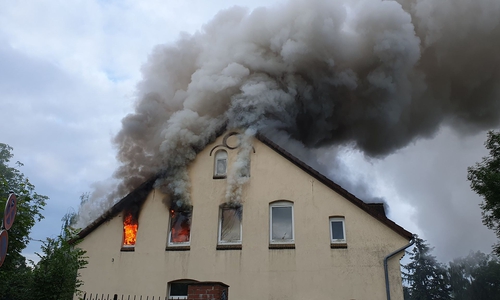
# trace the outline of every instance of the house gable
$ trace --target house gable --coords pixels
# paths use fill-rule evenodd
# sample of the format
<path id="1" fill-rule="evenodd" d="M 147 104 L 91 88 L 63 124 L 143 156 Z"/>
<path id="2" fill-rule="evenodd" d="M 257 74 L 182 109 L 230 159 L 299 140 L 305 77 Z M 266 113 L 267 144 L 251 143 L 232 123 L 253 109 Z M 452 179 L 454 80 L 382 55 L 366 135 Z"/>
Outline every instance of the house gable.
<path id="1" fill-rule="evenodd" d="M 221 136 L 199 153 L 188 169 L 191 182 L 190 197 L 193 208 L 189 248 L 184 251 L 167 247 L 170 217 L 164 199 L 169 196 L 154 188 L 154 178 L 146 182 L 119 202 L 83 231 L 80 236 L 86 238 L 78 245 L 88 251 L 89 266 L 81 271 L 85 284 L 83 288 L 86 292 L 165 295 L 169 282 L 187 278 L 200 281 L 219 281 L 231 286 L 230 293 L 236 299 L 328 299 L 334 294 L 340 299 L 380 299 L 386 293 L 382 261 L 386 255 L 407 244 L 408 236 L 402 228 L 394 227 L 382 212 L 380 205 L 367 205 L 287 153 L 263 137 L 254 138 L 250 154 L 250 178 L 241 186 L 242 222 L 242 244 L 236 248 L 218 248 L 218 227 L 220 215 L 220 205 L 227 201 L 228 186 L 232 179 L 232 171 L 240 150 L 234 142 Z M 294 239 L 289 245 L 275 247 L 270 240 L 270 208 L 278 202 L 293 206 Z M 130 205 L 140 205 L 137 240 L 133 251 L 121 251 L 120 246 L 123 230 L 123 213 Z M 398 258 L 402 256 L 403 252 L 389 262 L 391 293 L 402 297 L 401 280 Z M 345 245 L 331 245 L 331 218 L 345 221 Z M 221 149 L 227 151 L 227 178 L 214 177 L 214 153 Z"/>
<path id="2" fill-rule="evenodd" d="M 308 174 L 346 199 L 400 235 L 408 240 L 412 239 L 412 234 L 391 220 L 387 218 L 382 203 L 366 203 L 349 192 L 322 174 L 312 168 L 266 137 L 261 134 L 257 134 L 256 139 Z M 141 205 L 146 200 L 147 196 L 154 188 L 154 184 L 157 178 L 156 176 L 146 181 L 119 201 L 89 225 L 80 231 L 79 238 L 83 238 L 93 231 L 103 223 L 109 220 L 128 207 L 132 205 Z M 233 132 L 220 137 L 213 143 L 207 146 L 199 155 L 204 152 L 209 151 L 211 157 L 215 150 L 226 143 L 228 136 L 236 136 Z M 227 150 L 236 152 L 238 148 L 229 146 Z M 234 162 L 235 156 L 234 154 L 230 162 Z M 224 184 L 225 188 L 225 183 L 219 181 L 219 185 Z M 212 164 L 210 158 L 208 163 Z"/>

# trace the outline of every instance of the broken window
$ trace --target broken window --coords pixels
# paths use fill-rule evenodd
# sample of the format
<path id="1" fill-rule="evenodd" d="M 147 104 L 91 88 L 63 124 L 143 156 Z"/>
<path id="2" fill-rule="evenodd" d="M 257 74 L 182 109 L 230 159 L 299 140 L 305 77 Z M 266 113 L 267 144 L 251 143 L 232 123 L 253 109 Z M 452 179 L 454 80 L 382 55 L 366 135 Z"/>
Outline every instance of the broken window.
<path id="1" fill-rule="evenodd" d="M 220 150 L 216 152 L 215 157 L 214 174 L 214 178 L 225 178 L 227 173 L 227 158 L 228 156 L 226 151 L 224 150 Z"/>
<path id="2" fill-rule="evenodd" d="M 241 244 L 242 238 L 242 205 L 237 207 L 221 207 L 220 213 L 219 224 L 219 244 Z"/>
<path id="3" fill-rule="evenodd" d="M 331 217 L 330 220 L 331 241 L 331 243 L 344 243 L 346 242 L 345 235 L 344 218 L 342 217 Z"/>
<path id="4" fill-rule="evenodd" d="M 190 231 L 192 211 L 188 210 L 181 211 L 172 209 L 170 212 L 171 213 L 170 218 L 170 225 L 169 242 L 168 240 L 169 245 L 189 245 L 190 239 Z"/>
<path id="5" fill-rule="evenodd" d="M 286 201 L 271 203 L 270 210 L 270 243 L 294 243 L 294 230 L 293 203 Z"/>
<path id="6" fill-rule="evenodd" d="M 136 240 L 138 227 L 138 223 L 137 218 L 135 218 L 131 212 L 126 212 L 124 216 L 123 227 L 123 246 L 126 247 L 134 247 Z"/>

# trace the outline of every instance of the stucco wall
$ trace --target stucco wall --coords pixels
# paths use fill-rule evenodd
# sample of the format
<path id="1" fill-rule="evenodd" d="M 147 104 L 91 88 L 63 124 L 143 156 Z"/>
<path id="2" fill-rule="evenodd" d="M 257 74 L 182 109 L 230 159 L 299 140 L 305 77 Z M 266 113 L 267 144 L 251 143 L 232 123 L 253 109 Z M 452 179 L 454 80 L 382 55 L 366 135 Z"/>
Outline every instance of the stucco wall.
<path id="1" fill-rule="evenodd" d="M 84 283 L 83 289 L 89 293 L 130 294 L 156 296 L 166 296 L 167 282 L 179 279 L 192 279 L 202 281 L 220 281 L 229 285 L 229 297 L 234 300 L 257 299 L 347 299 L 386 299 L 383 266 L 383 257 L 409 242 L 404 238 L 294 165 L 258 140 L 254 140 L 255 153 L 251 153 L 251 178 L 243 188 L 243 241 L 241 250 L 216 250 L 218 229 L 219 205 L 225 202 L 227 179 L 213 179 L 213 156 L 209 155 L 211 149 L 222 142 L 220 138 L 200 153 L 189 170 L 192 181 L 192 195 L 193 213 L 190 251 L 165 251 L 169 219 L 168 209 L 162 200 L 166 197 L 156 190 L 150 193 L 140 212 L 138 235 L 134 252 L 121 252 L 123 215 L 118 215 L 89 234 L 79 246 L 88 251 L 89 266 L 81 272 Z M 279 250 L 269 248 L 269 202 L 284 199 L 294 202 L 295 249 Z M 330 249 L 329 218 L 332 214 L 345 216 L 345 226 L 348 249 Z M 392 299 L 403 299 L 399 264 L 400 254 L 389 261 Z M 229 157 L 229 171 L 239 149 L 227 150 Z"/>

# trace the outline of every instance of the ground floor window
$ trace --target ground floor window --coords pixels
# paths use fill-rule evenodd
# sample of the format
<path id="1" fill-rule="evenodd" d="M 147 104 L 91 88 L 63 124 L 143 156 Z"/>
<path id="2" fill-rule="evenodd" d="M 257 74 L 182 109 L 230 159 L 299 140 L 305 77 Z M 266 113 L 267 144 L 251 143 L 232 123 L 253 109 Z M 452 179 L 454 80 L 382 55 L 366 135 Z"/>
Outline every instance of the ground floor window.
<path id="1" fill-rule="evenodd" d="M 168 286 L 168 299 L 171 300 L 183 299 L 187 299 L 188 295 L 188 288 L 189 284 L 195 283 L 198 281 L 190 280 L 177 280 L 179 281 L 174 281 L 169 283 Z"/>

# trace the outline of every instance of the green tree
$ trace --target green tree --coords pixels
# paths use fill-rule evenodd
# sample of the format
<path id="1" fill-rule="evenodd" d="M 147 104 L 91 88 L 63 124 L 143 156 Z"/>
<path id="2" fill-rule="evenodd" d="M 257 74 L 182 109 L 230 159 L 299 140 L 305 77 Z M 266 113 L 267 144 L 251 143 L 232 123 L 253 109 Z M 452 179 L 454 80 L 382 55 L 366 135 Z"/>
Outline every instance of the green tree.
<path id="1" fill-rule="evenodd" d="M 79 277 L 78 270 L 84 268 L 87 263 L 85 253 L 85 251 L 77 247 L 78 242 L 77 237 L 77 230 L 67 226 L 58 237 L 54 239 L 50 238 L 41 246 L 43 255 L 37 254 L 40 258 L 40 260 L 35 267 L 33 271 L 33 283 L 31 289 L 31 293 L 32 299 L 61 300 L 71 300 L 74 294 L 80 292 L 79 288 L 83 283 Z"/>
<path id="2" fill-rule="evenodd" d="M 9 231 L 9 241 L 7 255 L 3 264 L 0 268 L 0 299 L 23 299 L 11 293 L 17 293 L 24 288 L 29 281 L 25 277 L 29 275 L 29 269 L 24 258 L 21 253 L 26 247 L 29 241 L 29 235 L 33 226 L 43 218 L 42 211 L 46 204 L 47 196 L 41 195 L 35 191 L 35 186 L 24 175 L 19 169 L 24 165 L 19 162 L 15 163 L 15 167 L 10 166 L 10 161 L 13 156 L 11 147 L 0 142 L 0 215 L 3 216 L 6 202 L 11 191 L 15 193 L 17 197 L 17 211 L 16 218 L 12 227 Z"/>
<path id="3" fill-rule="evenodd" d="M 467 257 L 455 259 L 449 264 L 448 273 L 449 271 L 453 298 L 455 300 L 467 300 L 471 299 L 480 300 L 491 300 L 500 299 L 500 263 L 496 257 L 479 252 L 471 252 Z"/>
<path id="4" fill-rule="evenodd" d="M 425 241 L 417 237 L 412 252 L 410 252 L 410 257 L 411 261 L 402 267 L 407 271 L 403 272 L 403 277 L 408 285 L 405 291 L 405 299 L 410 300 L 420 300 L 451 299 L 448 275 L 444 266 L 437 262 L 436 258 L 429 253 L 433 250 Z"/>
<path id="5" fill-rule="evenodd" d="M 488 228 L 494 230 L 498 238 L 500 239 L 500 132 L 489 131 L 485 146 L 489 151 L 489 156 L 483 157 L 481 162 L 475 164 L 475 166 L 468 168 L 468 178 L 471 187 L 478 195 L 482 196 L 484 201 L 480 205 L 482 212 L 482 221 Z M 500 243 L 494 244 L 494 252 L 498 255 L 500 255 Z"/>

